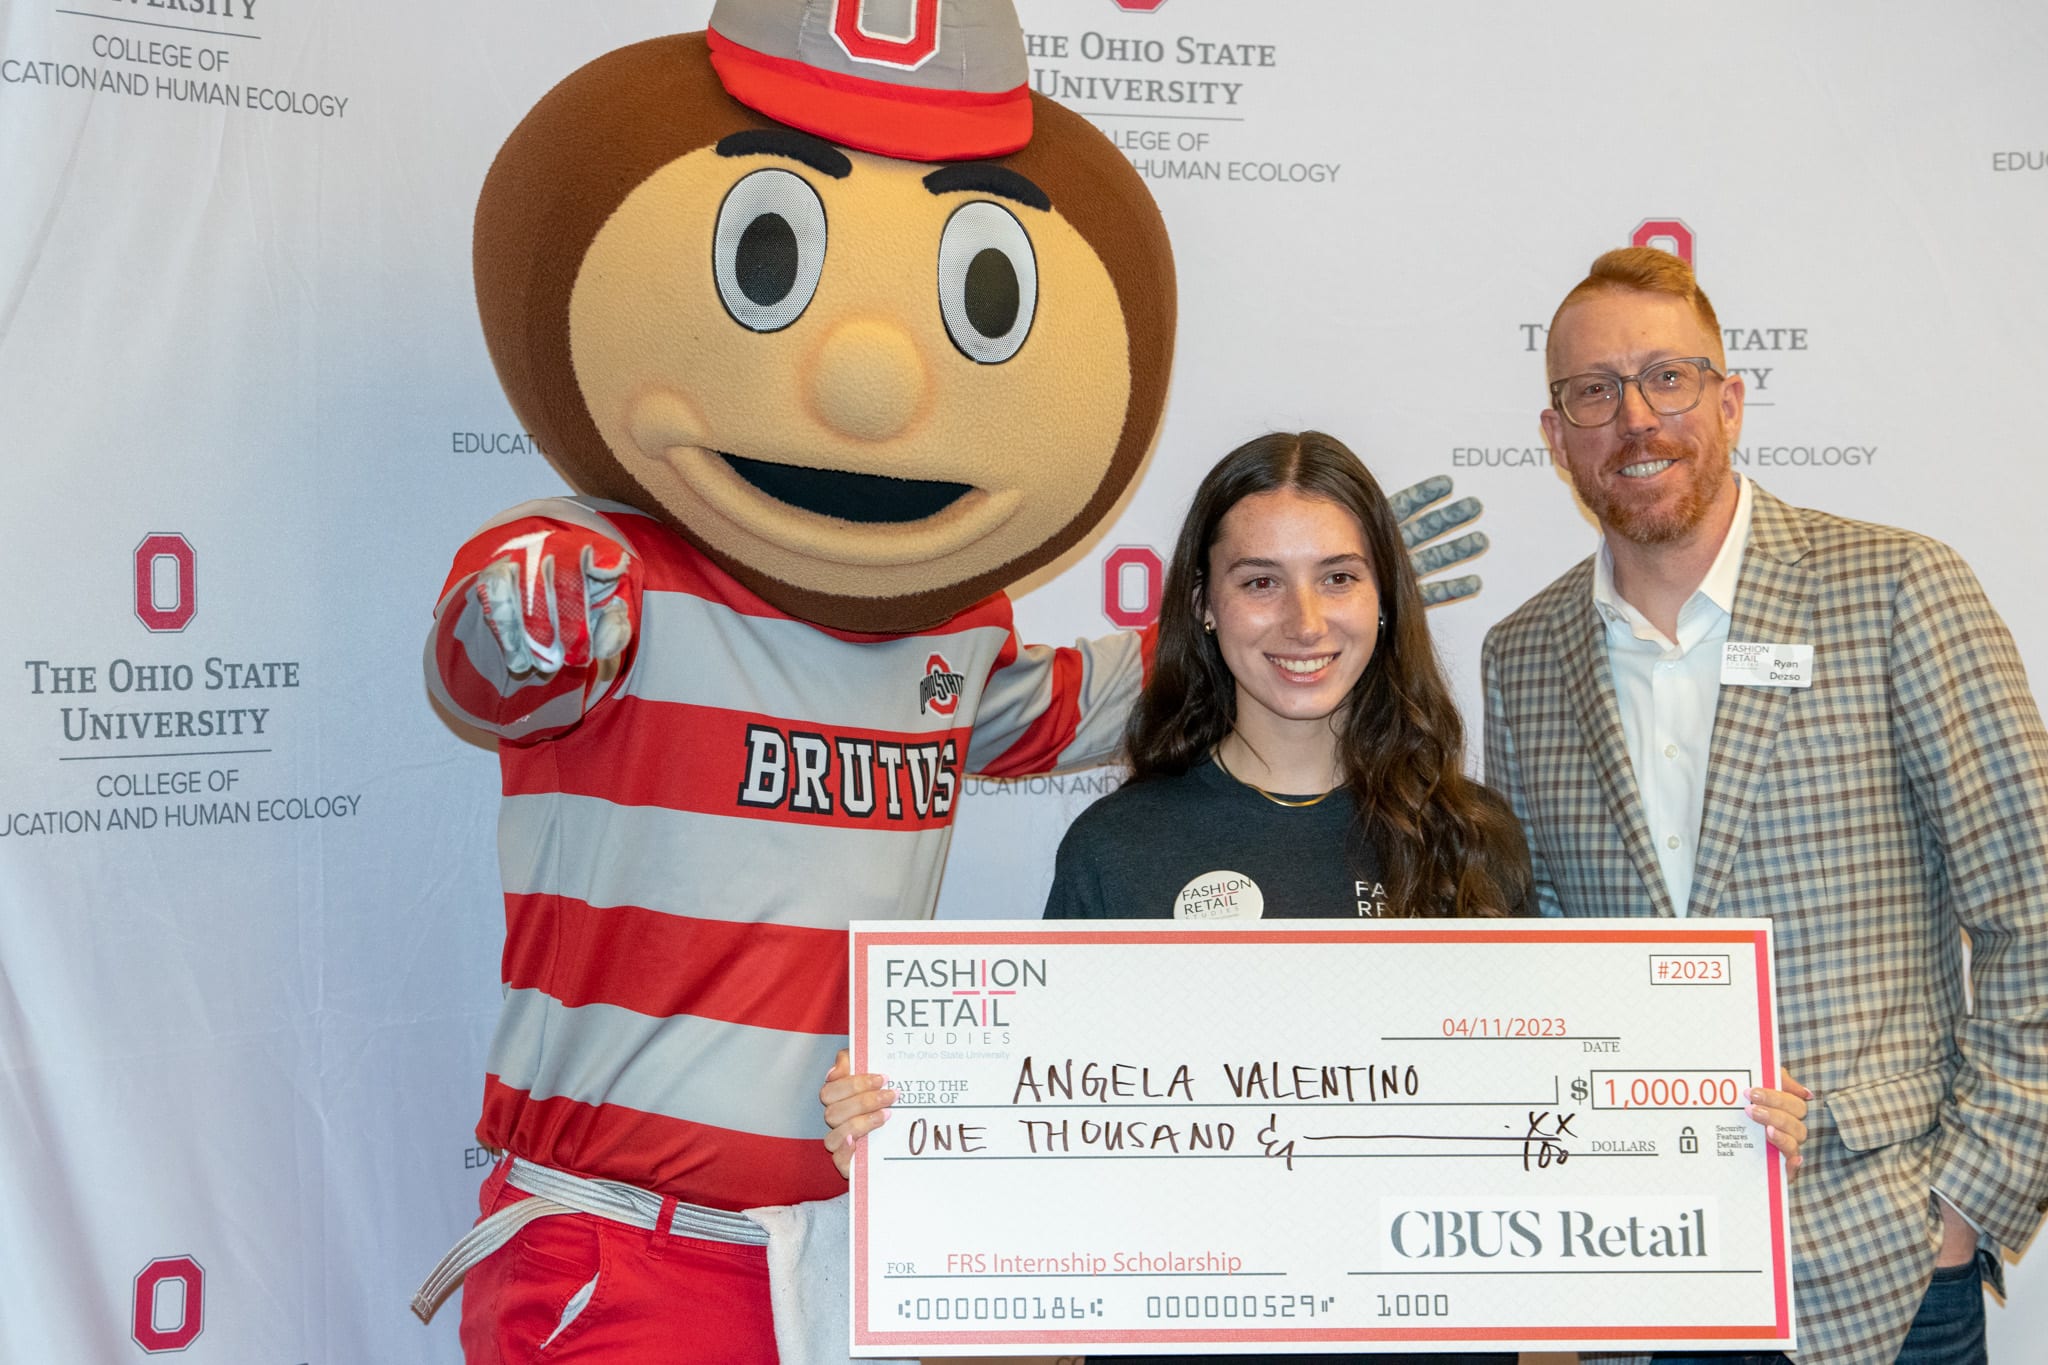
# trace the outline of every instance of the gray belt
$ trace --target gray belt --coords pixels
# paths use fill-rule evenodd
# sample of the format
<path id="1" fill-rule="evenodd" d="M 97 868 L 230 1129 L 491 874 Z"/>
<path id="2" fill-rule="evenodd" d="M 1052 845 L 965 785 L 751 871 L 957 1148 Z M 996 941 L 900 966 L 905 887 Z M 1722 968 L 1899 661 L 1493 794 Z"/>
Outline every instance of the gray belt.
<path id="1" fill-rule="evenodd" d="M 535 1197 L 518 1201 L 480 1220 L 441 1260 L 412 1299 L 412 1312 L 427 1323 L 473 1267 L 508 1243 L 527 1224 L 547 1216 L 582 1213 L 648 1231 L 658 1228 L 665 1197 L 621 1182 L 583 1178 L 514 1157 L 506 1183 Z M 666 1230 L 673 1235 L 741 1245 L 766 1246 L 767 1230 L 743 1214 L 677 1202 Z"/>

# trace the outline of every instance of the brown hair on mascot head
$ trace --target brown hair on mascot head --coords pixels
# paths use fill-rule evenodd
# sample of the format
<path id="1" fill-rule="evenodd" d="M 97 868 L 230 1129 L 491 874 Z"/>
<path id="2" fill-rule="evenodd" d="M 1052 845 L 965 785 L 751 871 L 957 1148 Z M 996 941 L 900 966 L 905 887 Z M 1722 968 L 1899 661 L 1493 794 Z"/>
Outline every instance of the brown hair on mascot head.
<path id="1" fill-rule="evenodd" d="M 503 385 L 524 424 L 576 489 L 662 518 L 775 608 L 825 627 L 864 632 L 908 631 L 942 620 L 1052 560 L 1093 529 L 1136 474 L 1156 432 L 1167 388 L 1175 314 L 1172 258 L 1159 212 L 1127 159 L 1082 119 L 1020 83 L 1001 96 L 912 91 L 927 107 L 874 101 L 867 81 L 733 42 L 732 30 L 860 11 L 857 0 L 721 0 L 710 31 L 651 40 L 598 57 L 548 93 L 506 141 L 486 181 L 476 217 L 474 267 L 482 324 Z M 728 86 L 778 114 L 773 120 L 731 97 Z M 926 85 L 961 84 L 932 62 Z"/>

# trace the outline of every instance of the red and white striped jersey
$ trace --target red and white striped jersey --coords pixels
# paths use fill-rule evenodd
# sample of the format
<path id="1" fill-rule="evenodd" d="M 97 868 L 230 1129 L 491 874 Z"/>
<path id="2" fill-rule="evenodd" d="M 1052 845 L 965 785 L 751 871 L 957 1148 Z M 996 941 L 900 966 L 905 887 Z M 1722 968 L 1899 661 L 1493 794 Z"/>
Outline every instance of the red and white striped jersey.
<path id="1" fill-rule="evenodd" d="M 828 630 L 788 616 L 748 591 L 670 529 L 629 507 L 583 499 L 549 499 L 512 509 L 463 547 L 440 602 L 426 660 L 430 690 L 458 716 L 498 736 L 503 780 L 500 849 L 505 904 L 504 1007 L 490 1055 L 479 1139 L 531 1160 L 587 1176 L 620 1180 L 699 1204 L 733 1209 L 833 1197 L 845 1188 L 823 1147 L 817 1090 L 847 1029 L 845 925 L 853 919 L 919 919 L 932 914 L 963 773 L 1013 777 L 1110 759 L 1143 677 L 1140 637 L 1124 633 L 1062 650 L 1018 643 L 1008 597 L 998 594 L 923 632 L 880 636 Z M 540 678 L 509 675 L 472 584 L 512 539 L 569 527 L 598 531 L 628 548 L 635 560 L 619 590 L 633 621 L 632 643 L 617 662 Z"/>

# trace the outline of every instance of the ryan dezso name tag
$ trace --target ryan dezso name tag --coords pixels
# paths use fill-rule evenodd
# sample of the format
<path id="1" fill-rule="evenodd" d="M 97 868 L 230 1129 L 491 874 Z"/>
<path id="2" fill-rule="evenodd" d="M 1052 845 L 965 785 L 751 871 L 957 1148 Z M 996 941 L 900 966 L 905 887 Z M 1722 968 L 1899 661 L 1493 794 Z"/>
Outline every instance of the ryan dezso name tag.
<path id="1" fill-rule="evenodd" d="M 1215 926 L 1017 922 L 851 926 L 854 1069 L 888 1075 L 900 1098 L 854 1162 L 852 1339 L 855 1356 L 1384 1350 L 1791 1350 L 1794 1340 L 1785 1171 L 1745 1109 L 1750 1088 L 1776 1078 L 1770 930 L 1767 921 L 1322 922 L 1272 920 Z"/>
<path id="2" fill-rule="evenodd" d="M 1815 650 L 1811 644 L 1776 644 L 1729 641 L 1723 644 L 1720 683 L 1725 686 L 1810 688 L 1812 684 Z"/>

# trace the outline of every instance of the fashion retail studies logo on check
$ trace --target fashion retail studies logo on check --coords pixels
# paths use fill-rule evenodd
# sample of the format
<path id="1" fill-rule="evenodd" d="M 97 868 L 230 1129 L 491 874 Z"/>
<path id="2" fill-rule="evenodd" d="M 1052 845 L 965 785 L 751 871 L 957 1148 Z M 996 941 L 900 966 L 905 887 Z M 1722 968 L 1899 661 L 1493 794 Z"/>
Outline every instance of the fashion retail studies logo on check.
<path id="1" fill-rule="evenodd" d="M 1006 1032 L 999 1039 L 988 1034 L 1012 1026 L 1019 997 L 1048 985 L 1048 967 L 1045 958 L 995 957 L 893 956 L 883 959 L 883 1021 L 886 1030 L 929 1030 L 925 1033 L 887 1034 L 884 1041 L 892 1045 L 919 1042 L 953 1044 L 1008 1041 Z"/>

